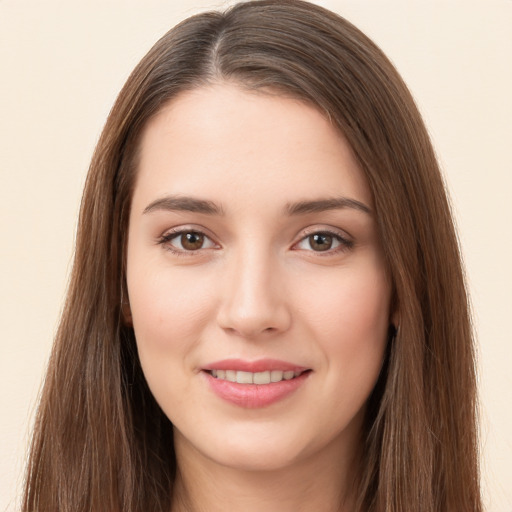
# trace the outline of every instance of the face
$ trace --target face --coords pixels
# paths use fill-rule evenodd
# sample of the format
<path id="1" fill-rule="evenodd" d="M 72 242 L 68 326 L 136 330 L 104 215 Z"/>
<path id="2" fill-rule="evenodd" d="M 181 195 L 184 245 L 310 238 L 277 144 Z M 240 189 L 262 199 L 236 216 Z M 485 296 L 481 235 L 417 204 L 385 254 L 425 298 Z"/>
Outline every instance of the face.
<path id="1" fill-rule="evenodd" d="M 251 469 L 277 469 L 308 458 L 347 454 L 358 441 L 365 404 L 381 369 L 390 318 L 390 286 L 378 240 L 370 190 L 345 140 L 317 109 L 292 99 L 245 91 L 233 85 L 221 84 L 181 93 L 151 120 L 143 132 L 139 166 L 131 208 L 127 254 L 127 281 L 132 320 L 142 367 L 152 393 L 174 426 L 176 444 L 220 465 Z"/>

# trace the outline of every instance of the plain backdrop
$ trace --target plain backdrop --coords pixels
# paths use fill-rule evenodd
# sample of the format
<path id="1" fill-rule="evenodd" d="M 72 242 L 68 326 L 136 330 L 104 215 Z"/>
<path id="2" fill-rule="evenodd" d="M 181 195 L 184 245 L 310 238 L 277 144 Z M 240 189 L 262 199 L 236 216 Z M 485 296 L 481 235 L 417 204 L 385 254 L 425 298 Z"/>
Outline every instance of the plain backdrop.
<path id="1" fill-rule="evenodd" d="M 2 333 L 0 347 L 0 512 L 17 510 L 31 422 L 64 297 L 70 267 L 79 202 L 90 157 L 112 103 L 132 68 L 159 37 L 178 21 L 201 10 L 226 7 L 225 1 L 91 0 L 87 2 L 24 0 L 0 0 L 0 322 Z M 512 339 L 509 326 L 512 316 L 512 0 L 438 1 L 333 0 L 316 2 L 345 16 L 377 42 L 396 65 L 410 87 L 429 127 L 451 194 L 467 268 L 479 346 L 483 487 L 489 512 L 512 512 Z"/>

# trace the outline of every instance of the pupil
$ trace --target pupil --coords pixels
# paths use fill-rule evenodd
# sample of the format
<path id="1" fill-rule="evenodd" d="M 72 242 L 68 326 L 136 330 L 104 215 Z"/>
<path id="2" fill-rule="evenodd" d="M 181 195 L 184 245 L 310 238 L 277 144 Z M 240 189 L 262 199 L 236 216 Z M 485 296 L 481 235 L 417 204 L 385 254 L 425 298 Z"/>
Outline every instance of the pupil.
<path id="1" fill-rule="evenodd" d="M 181 243 L 183 247 L 188 250 L 196 250 L 201 248 L 204 240 L 204 236 L 198 233 L 186 233 L 181 236 Z"/>
<path id="2" fill-rule="evenodd" d="M 332 236 L 327 234 L 315 234 L 310 236 L 310 244 L 312 248 L 317 251 L 325 251 L 331 248 L 332 244 Z"/>

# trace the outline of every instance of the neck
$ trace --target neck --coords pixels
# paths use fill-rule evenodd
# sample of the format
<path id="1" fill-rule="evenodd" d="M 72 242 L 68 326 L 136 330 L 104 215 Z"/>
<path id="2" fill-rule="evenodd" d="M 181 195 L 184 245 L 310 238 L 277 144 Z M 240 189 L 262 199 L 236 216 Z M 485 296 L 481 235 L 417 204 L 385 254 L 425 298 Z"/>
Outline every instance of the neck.
<path id="1" fill-rule="evenodd" d="M 357 473 L 357 450 L 342 450 L 337 446 L 326 446 L 323 453 L 317 453 L 313 456 L 279 469 L 254 471 L 220 465 L 198 453 L 177 431 L 175 437 L 178 470 L 174 488 L 172 512 L 219 512 L 227 510 L 242 510 L 246 512 L 259 512 L 263 509 L 267 512 L 307 512 L 320 510 L 324 512 L 353 512 L 355 508 L 354 486 Z"/>

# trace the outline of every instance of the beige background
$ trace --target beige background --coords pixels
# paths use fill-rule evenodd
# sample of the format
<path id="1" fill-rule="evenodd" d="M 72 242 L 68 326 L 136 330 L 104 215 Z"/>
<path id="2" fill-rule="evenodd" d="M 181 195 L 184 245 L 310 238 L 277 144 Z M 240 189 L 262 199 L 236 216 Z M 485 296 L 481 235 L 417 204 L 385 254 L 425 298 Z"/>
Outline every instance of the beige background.
<path id="1" fill-rule="evenodd" d="M 131 70 L 156 39 L 180 19 L 205 8 L 223 7 L 223 1 L 194 0 L 179 2 L 158 0 L 92 1 L 84 2 L 25 0 L 0 0 L 0 318 L 3 334 L 0 345 L 0 511 L 15 511 L 31 420 L 64 295 L 71 259 L 76 218 L 87 165 L 109 108 Z M 333 0 L 317 2 L 344 15 L 374 39 L 393 60 L 411 88 L 430 129 L 452 196 L 466 260 L 478 335 L 482 414 L 482 453 L 485 496 L 489 512 L 512 512 L 512 339 L 509 326 L 512 315 L 512 120 L 512 0 L 438 1 Z"/>

